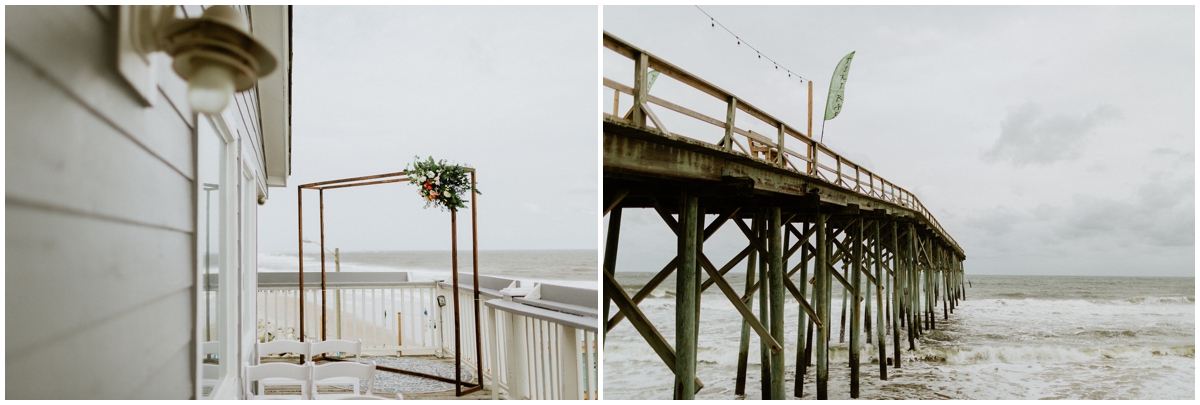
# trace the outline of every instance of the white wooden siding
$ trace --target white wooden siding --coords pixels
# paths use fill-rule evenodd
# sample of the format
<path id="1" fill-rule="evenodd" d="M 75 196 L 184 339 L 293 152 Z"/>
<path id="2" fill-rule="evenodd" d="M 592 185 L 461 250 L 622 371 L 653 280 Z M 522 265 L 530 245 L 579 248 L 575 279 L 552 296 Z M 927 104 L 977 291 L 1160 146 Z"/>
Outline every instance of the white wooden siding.
<path id="1" fill-rule="evenodd" d="M 116 14 L 114 6 L 8 6 L 5 10 L 6 73 L 5 150 L 6 203 L 5 394 L 6 399 L 184 399 L 194 397 L 196 360 L 197 270 L 195 251 L 196 202 L 195 117 L 186 103 L 186 85 L 164 62 L 158 65 L 158 94 L 153 106 L 147 108 L 116 70 Z M 252 153 L 244 153 L 258 183 L 265 183 L 256 93 L 239 94 L 224 115 L 232 133 L 240 134 Z M 199 7 L 190 7 L 187 14 L 198 14 Z"/>

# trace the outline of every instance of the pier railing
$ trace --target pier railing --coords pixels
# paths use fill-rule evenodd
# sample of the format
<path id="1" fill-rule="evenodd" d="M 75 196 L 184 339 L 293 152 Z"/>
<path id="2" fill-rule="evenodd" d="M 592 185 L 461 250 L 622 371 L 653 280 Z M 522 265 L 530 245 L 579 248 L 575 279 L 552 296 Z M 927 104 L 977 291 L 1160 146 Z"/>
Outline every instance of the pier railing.
<path id="1" fill-rule="evenodd" d="M 777 167 L 820 180 L 844 189 L 909 209 L 921 216 L 961 253 L 959 246 L 915 195 L 833 151 L 810 137 L 812 122 L 812 83 L 809 82 L 809 116 L 806 133 L 759 109 L 742 99 L 605 31 L 602 42 L 606 48 L 634 61 L 634 86 L 629 86 L 605 77 L 602 84 L 607 88 L 633 97 L 633 105 L 626 115 L 619 111 L 619 102 L 614 102 L 613 114 L 605 114 L 604 119 L 644 127 L 650 125 L 664 136 L 670 138 L 683 138 L 716 146 L 727 152 L 745 155 Z M 657 70 L 660 74 L 717 99 L 726 104 L 726 116 L 722 118 L 712 117 L 697 111 L 649 94 L 648 73 L 650 69 Z M 652 104 L 686 117 L 724 129 L 724 135 L 718 143 L 708 142 L 669 131 L 665 124 L 650 106 Z M 773 137 L 737 126 L 738 111 L 774 129 L 776 133 Z"/>
<path id="2" fill-rule="evenodd" d="M 495 277 L 480 276 L 482 354 L 476 351 L 473 295 L 470 277 L 462 277 L 459 288 L 460 332 L 463 369 L 478 377 L 497 399 L 502 392 L 509 399 L 595 399 L 598 392 L 596 373 L 596 290 L 591 290 L 532 283 Z M 455 356 L 452 283 L 440 281 L 410 281 L 408 272 L 350 272 L 326 274 L 328 316 L 323 321 L 321 310 L 320 273 L 308 272 L 305 276 L 305 305 L 316 310 L 306 311 L 306 340 L 320 340 L 322 324 L 328 339 L 363 340 L 363 355 L 418 355 Z M 299 339 L 298 278 L 297 273 L 258 273 L 258 337 L 260 341 Z M 590 298 L 590 319 L 583 304 Z M 481 357 L 484 370 L 476 370 Z"/>

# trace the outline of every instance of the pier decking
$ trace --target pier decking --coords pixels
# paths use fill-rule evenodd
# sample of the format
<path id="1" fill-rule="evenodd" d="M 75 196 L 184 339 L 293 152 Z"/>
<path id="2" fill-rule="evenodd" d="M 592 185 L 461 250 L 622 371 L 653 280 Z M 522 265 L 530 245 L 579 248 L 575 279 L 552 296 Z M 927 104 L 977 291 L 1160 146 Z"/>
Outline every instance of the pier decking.
<path id="1" fill-rule="evenodd" d="M 632 87 L 605 77 L 606 88 L 632 96 L 633 106 L 626 115 L 615 100 L 613 114 L 603 114 L 604 215 L 610 215 L 603 267 L 605 332 L 627 319 L 674 373 L 674 398 L 690 399 L 704 386 L 696 371 L 701 293 L 715 284 L 743 316 L 736 394 L 745 394 L 747 352 L 752 332 L 764 346 L 762 398 L 785 399 L 785 367 L 794 362 L 797 376 L 792 395 L 800 397 L 806 372 L 815 355 L 817 399 L 827 399 L 832 283 L 836 280 L 851 294 L 850 335 L 851 396 L 857 398 L 860 377 L 859 352 L 861 329 L 876 325 L 893 324 L 891 339 L 885 339 L 883 326 L 874 328 L 879 354 L 879 378 L 887 380 L 887 357 L 895 357 L 894 367 L 901 367 L 901 347 L 915 348 L 917 338 L 935 327 L 939 300 L 946 319 L 962 298 L 964 251 L 913 194 L 845 158 L 812 139 L 812 85 L 809 81 L 809 120 L 803 132 L 715 86 L 606 32 L 602 40 L 606 48 L 635 61 Z M 618 282 L 617 255 L 623 209 L 654 209 L 678 238 L 676 257 L 636 294 L 630 297 Z M 687 100 L 669 101 L 647 94 L 650 68 L 728 105 L 725 119 L 710 117 L 683 105 Z M 676 342 L 667 342 L 637 306 L 672 273 L 676 272 Z M 704 253 L 704 241 L 721 227 L 736 227 L 747 237 L 747 245 L 726 264 L 712 263 Z M 668 131 L 659 114 L 676 114 L 724 129 L 724 136 L 715 143 Z M 788 359 L 784 349 L 784 305 L 800 305 L 799 330 L 791 337 L 803 351 Z M 744 261 L 747 271 L 747 285 L 739 292 L 723 276 Z M 738 120 L 756 120 L 778 130 L 773 138 L 737 126 Z M 868 312 L 876 317 L 864 321 L 864 306 Z M 752 307 L 757 294 L 757 315 Z M 610 313 L 610 300 L 618 309 Z"/>

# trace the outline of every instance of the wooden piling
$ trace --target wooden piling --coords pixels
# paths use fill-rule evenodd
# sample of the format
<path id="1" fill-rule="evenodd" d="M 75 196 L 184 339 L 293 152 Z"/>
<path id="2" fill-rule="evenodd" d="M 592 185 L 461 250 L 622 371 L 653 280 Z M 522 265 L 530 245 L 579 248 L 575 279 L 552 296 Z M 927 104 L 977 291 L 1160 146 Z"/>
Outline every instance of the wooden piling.
<path id="1" fill-rule="evenodd" d="M 769 232 L 770 270 L 769 286 L 770 298 L 770 328 L 772 337 L 778 342 L 784 342 L 784 285 L 783 281 L 784 271 L 782 258 L 783 248 L 781 235 L 782 227 L 782 215 L 780 207 L 771 207 Z M 781 349 L 773 353 L 771 361 L 770 398 L 777 400 L 785 399 L 784 383 L 785 351 L 781 346 Z"/>
<path id="2" fill-rule="evenodd" d="M 614 208 L 610 211 L 609 225 L 605 249 L 604 261 L 603 266 L 609 273 L 615 275 L 615 264 L 617 256 L 618 244 L 622 214 L 622 208 L 618 206 Z M 605 298 L 603 308 L 604 320 L 611 319 L 609 315 L 611 299 Z M 607 343 L 606 335 L 608 327 L 603 329 L 603 343 Z M 612 294 L 606 294 L 606 298 L 614 295 Z"/>
<path id="3" fill-rule="evenodd" d="M 842 299 L 839 334 L 839 343 L 845 343 L 846 327 L 846 321 L 847 305 L 849 290 L 846 286 L 843 285 L 842 292 Z M 844 275 L 849 269 L 844 265 L 842 274 Z"/>
<path id="4" fill-rule="evenodd" d="M 859 364 L 860 326 L 862 322 L 862 307 L 860 303 L 861 291 L 861 280 L 863 252 L 863 221 L 856 221 L 851 230 L 853 232 L 852 251 L 853 261 L 850 278 L 851 289 L 849 288 L 851 305 L 849 361 L 850 371 L 850 392 L 851 398 L 858 398 L 859 394 L 860 364 Z"/>
<path id="5" fill-rule="evenodd" d="M 891 307 L 893 343 L 894 360 L 893 364 L 896 369 L 901 369 L 901 363 L 900 335 L 899 330 L 901 326 L 900 305 L 901 256 L 899 248 L 899 225 L 897 221 L 892 221 L 891 243 L 890 248 L 892 252 L 892 267 L 894 273 L 890 281 L 891 293 Z"/>
<path id="6" fill-rule="evenodd" d="M 887 380 L 886 349 L 884 321 L 884 312 L 885 290 L 884 274 L 882 270 L 882 242 L 880 229 L 882 225 L 880 221 L 875 221 L 873 226 L 874 256 L 875 277 L 876 281 L 875 287 L 877 300 L 876 301 L 876 325 L 877 329 L 876 334 L 879 367 L 881 380 Z"/>
<path id="7" fill-rule="evenodd" d="M 908 335 L 909 347 L 909 351 L 916 351 L 916 346 L 915 339 L 919 329 L 916 325 L 916 309 L 918 306 L 915 301 L 918 297 L 917 292 L 915 290 L 917 286 L 915 276 L 917 272 L 914 259 L 915 255 L 915 227 L 909 222 L 907 235 L 906 274 L 906 294 L 907 302 L 905 311 L 908 322 L 906 330 Z"/>
<path id="8" fill-rule="evenodd" d="M 694 226 L 697 237 L 695 252 L 697 259 L 697 272 L 695 278 L 696 297 L 695 302 L 695 328 L 694 332 L 698 348 L 698 338 L 700 330 L 701 308 L 701 303 L 703 296 L 700 257 L 703 257 L 703 245 L 705 240 L 704 236 L 705 216 L 706 214 L 704 205 L 698 202 L 696 213 L 696 220 Z"/>
<path id="9" fill-rule="evenodd" d="M 806 346 L 804 350 L 804 357 L 803 364 L 805 365 L 804 370 L 801 374 L 806 374 L 807 370 L 813 365 L 812 361 L 813 357 L 813 351 L 815 347 L 814 333 L 815 323 L 810 321 L 805 329 L 806 329 Z M 815 287 L 812 296 L 815 300 L 816 295 Z"/>
<path id="10" fill-rule="evenodd" d="M 937 301 L 936 280 L 935 275 L 936 269 L 933 262 L 929 260 L 928 251 L 926 251 L 927 266 L 925 269 L 926 305 L 929 323 L 929 330 L 936 330 L 936 305 Z M 926 244 L 927 248 L 930 245 Z"/>
<path id="11" fill-rule="evenodd" d="M 863 328 L 865 341 L 868 345 L 872 343 L 872 316 L 871 306 L 872 288 L 862 288 L 860 294 L 863 298 L 864 315 L 863 318 Z M 866 249 L 866 253 L 864 254 L 863 269 L 870 277 L 870 267 L 873 261 L 871 251 L 870 236 L 864 235 L 864 245 L 863 249 Z M 871 284 L 871 280 L 864 280 L 867 285 Z M 868 229 L 864 224 L 864 230 Z M 869 223 L 874 224 L 874 220 Z"/>
<path id="12" fill-rule="evenodd" d="M 830 317 L 829 282 L 831 269 L 828 262 L 829 248 L 826 231 L 826 222 L 829 216 L 818 211 L 816 218 L 817 253 L 816 258 L 816 268 L 814 272 L 817 277 L 814 292 L 817 307 L 816 312 L 821 316 L 819 320 L 822 326 L 817 332 L 815 349 L 816 353 L 817 381 L 817 399 L 822 400 L 828 399 L 827 387 L 828 379 L 828 349 Z"/>
<path id="13" fill-rule="evenodd" d="M 807 328 L 811 336 L 811 325 L 808 320 L 806 311 L 800 309 L 799 314 L 797 333 L 796 370 L 794 380 L 794 396 L 799 398 L 803 396 L 803 389 L 805 376 L 807 369 L 807 359 L 805 356 L 808 351 L 807 346 L 811 338 L 805 339 L 804 333 Z M 807 300 L 808 294 L 806 294 L 809 285 L 808 281 L 809 245 L 806 239 L 800 239 L 801 246 L 800 293 L 801 300 Z M 810 227 L 809 223 L 806 221 L 803 226 L 804 234 L 808 234 Z"/>
<path id="14" fill-rule="evenodd" d="M 943 306 L 943 311 L 944 319 L 948 320 L 949 311 L 950 289 L 948 281 L 949 271 L 944 266 L 944 258 L 939 258 L 939 265 L 941 277 L 938 278 L 941 283 L 941 299 Z M 939 256 L 943 256 L 940 253 Z"/>
<path id="15" fill-rule="evenodd" d="M 735 388 L 735 395 L 745 395 L 745 387 L 747 371 L 749 341 L 750 335 L 750 328 L 748 320 L 743 317 L 742 322 L 741 336 L 739 348 L 739 355 Z M 742 302 L 748 306 L 753 306 L 754 295 L 755 291 L 753 287 L 755 283 L 757 256 L 758 250 L 754 249 L 750 251 L 747 262 L 745 295 L 748 299 Z M 752 219 L 752 231 L 753 235 L 758 235 L 760 231 L 759 223 L 756 219 Z"/>
<path id="16" fill-rule="evenodd" d="M 759 292 L 759 322 L 770 320 L 769 273 L 769 251 L 759 256 Z M 771 354 L 767 343 L 760 338 L 760 369 L 761 377 L 760 381 L 761 399 L 766 400 L 771 399 Z M 768 242 L 768 214 L 761 214 L 755 219 L 759 220 L 761 232 L 758 236 L 760 244 L 766 246 Z"/>
<path id="17" fill-rule="evenodd" d="M 695 391 L 695 373 L 697 349 L 695 308 L 698 292 L 696 287 L 697 267 L 696 246 L 698 238 L 695 224 L 697 220 L 698 199 L 684 191 L 682 209 L 679 216 L 679 242 L 678 255 L 680 264 L 676 274 L 676 357 L 674 399 L 694 399 Z"/>

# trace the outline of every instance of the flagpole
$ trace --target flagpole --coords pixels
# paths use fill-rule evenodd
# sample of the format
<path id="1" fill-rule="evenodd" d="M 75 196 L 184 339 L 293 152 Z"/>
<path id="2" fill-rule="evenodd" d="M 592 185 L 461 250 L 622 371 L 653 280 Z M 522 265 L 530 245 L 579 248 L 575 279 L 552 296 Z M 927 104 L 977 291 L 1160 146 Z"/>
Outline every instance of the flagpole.
<path id="1" fill-rule="evenodd" d="M 822 127 L 820 139 L 819 143 L 823 144 L 823 135 L 825 124 L 826 121 L 827 123 L 827 120 L 823 120 L 822 123 Z"/>

